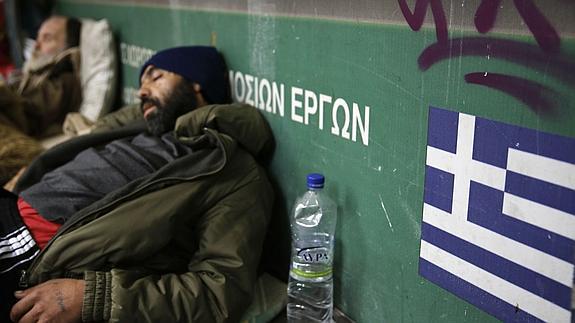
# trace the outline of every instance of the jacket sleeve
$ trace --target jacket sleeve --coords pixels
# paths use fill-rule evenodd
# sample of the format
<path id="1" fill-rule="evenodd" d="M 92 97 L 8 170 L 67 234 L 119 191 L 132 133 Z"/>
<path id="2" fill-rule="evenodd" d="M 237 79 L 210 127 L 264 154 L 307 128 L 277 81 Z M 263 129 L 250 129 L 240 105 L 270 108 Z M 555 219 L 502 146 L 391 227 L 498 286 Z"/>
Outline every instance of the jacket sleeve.
<path id="1" fill-rule="evenodd" d="M 110 113 L 96 121 L 94 128 L 91 132 L 101 132 L 113 130 L 129 125 L 136 123 L 141 123 L 144 121 L 142 112 L 138 104 L 131 104 L 111 113 Z"/>
<path id="2" fill-rule="evenodd" d="M 110 272 L 86 273 L 86 290 L 84 300 L 83 321 L 141 322 L 237 322 L 249 304 L 253 293 L 253 287 L 257 278 L 257 269 L 272 202 L 272 190 L 267 181 L 262 179 L 247 184 L 228 196 L 204 213 L 194 231 L 199 236 L 197 250 L 191 257 L 187 272 L 152 275 L 145 275 L 136 271 L 115 269 Z"/>

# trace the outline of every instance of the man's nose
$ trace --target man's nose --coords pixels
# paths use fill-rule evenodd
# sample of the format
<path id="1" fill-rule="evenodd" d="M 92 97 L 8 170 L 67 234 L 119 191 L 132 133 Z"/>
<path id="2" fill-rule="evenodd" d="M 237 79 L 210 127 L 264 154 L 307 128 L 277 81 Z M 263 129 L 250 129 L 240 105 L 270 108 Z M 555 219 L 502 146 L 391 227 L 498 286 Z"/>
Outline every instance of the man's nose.
<path id="1" fill-rule="evenodd" d="M 143 84 L 142 84 L 139 89 L 137 93 L 138 97 L 141 99 L 143 99 L 149 97 L 150 93 L 148 88 Z"/>

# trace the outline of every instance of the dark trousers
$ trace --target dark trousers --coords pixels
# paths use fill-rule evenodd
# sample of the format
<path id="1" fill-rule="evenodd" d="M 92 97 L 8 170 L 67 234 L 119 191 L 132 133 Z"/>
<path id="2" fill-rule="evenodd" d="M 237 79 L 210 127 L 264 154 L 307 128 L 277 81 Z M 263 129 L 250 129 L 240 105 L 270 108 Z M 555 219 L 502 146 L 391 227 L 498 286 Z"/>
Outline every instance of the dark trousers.
<path id="1" fill-rule="evenodd" d="M 18 285 L 22 270 L 27 269 L 33 259 L 40 250 L 22 220 L 17 205 L 17 196 L 10 192 L 0 188 L 0 311 L 0 321 L 5 322 L 9 322 L 9 315 L 11 307 L 15 304 L 16 300 L 13 293 L 17 290 L 20 289 Z"/>

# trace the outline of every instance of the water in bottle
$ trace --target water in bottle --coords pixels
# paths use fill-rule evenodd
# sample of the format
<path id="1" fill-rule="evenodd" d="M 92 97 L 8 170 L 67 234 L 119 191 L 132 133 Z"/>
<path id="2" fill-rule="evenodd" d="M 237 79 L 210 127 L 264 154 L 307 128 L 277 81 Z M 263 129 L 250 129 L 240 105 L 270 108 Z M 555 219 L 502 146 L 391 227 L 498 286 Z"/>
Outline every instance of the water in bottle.
<path id="1" fill-rule="evenodd" d="M 308 174 L 307 179 L 308 189 L 304 195 L 298 198 L 294 206 L 290 220 L 292 235 L 292 259 L 288 284 L 288 301 L 287 310 L 288 322 L 332 322 L 333 304 L 333 288 L 332 269 L 334 236 L 337 218 L 337 209 L 335 203 L 323 192 L 324 178 L 322 174 Z"/>

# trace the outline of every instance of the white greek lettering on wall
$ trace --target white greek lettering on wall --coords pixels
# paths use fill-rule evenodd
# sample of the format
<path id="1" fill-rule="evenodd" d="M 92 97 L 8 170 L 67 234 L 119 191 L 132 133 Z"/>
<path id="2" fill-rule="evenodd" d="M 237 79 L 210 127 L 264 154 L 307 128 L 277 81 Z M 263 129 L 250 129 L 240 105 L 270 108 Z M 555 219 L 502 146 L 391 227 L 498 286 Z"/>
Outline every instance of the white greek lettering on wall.
<path id="1" fill-rule="evenodd" d="M 298 114 L 298 109 L 302 109 L 303 105 L 301 100 L 300 99 L 303 93 L 303 89 L 295 87 L 291 87 L 291 119 L 296 122 L 303 123 L 303 119 L 304 120 L 302 115 Z"/>
<path id="2" fill-rule="evenodd" d="M 284 116 L 285 108 L 285 85 L 270 81 L 264 78 L 260 78 L 239 72 L 229 71 L 229 78 L 231 82 L 231 90 L 234 101 L 247 103 L 253 105 L 257 108 L 273 114 L 278 114 L 282 117 Z"/>
<path id="3" fill-rule="evenodd" d="M 332 116 L 332 124 L 331 133 L 335 135 L 341 135 L 343 138 L 350 139 L 349 133 L 350 115 L 349 108 L 346 101 L 340 98 L 335 101 Z M 343 111 L 343 125 L 341 128 L 339 127 L 340 123 L 338 119 L 338 111 Z"/>
<path id="4" fill-rule="evenodd" d="M 151 49 L 142 47 L 135 45 L 124 43 L 123 42 L 120 44 L 121 56 L 121 63 L 136 68 L 140 68 L 151 56 L 155 54 L 155 51 Z"/>
<path id="5" fill-rule="evenodd" d="M 290 86 L 288 95 L 289 120 L 308 126 L 317 126 L 318 130 L 323 130 L 327 121 L 330 134 L 354 142 L 361 142 L 364 146 L 369 146 L 370 114 L 370 106 L 357 103 L 341 97 L 333 97 L 329 95 L 308 89 Z M 284 118 L 286 102 L 285 85 L 277 82 L 245 73 L 230 70 L 229 74 L 232 96 L 234 101 L 252 105 L 261 110 Z"/>
<path id="6" fill-rule="evenodd" d="M 323 130 L 323 117 L 324 107 L 326 103 L 329 104 L 333 103 L 332 102 L 332 97 L 324 94 L 320 94 L 319 103 L 320 118 L 319 129 Z"/>
<path id="7" fill-rule="evenodd" d="M 254 82 L 254 77 L 246 73 L 245 78 L 246 83 L 245 81 L 247 91 L 245 99 L 245 103 L 252 105 L 256 105 L 254 103 L 256 95 L 254 95 L 253 88 L 252 86 Z M 255 80 L 257 81 L 257 77 Z"/>
<path id="8" fill-rule="evenodd" d="M 368 142 L 369 137 L 370 115 L 370 107 L 366 105 L 364 108 L 364 119 L 361 118 L 361 112 L 358 104 L 354 102 L 353 105 L 353 110 L 352 117 L 353 115 L 352 128 L 352 141 L 357 141 L 357 134 L 359 130 L 361 137 L 361 141 L 365 143 Z"/>

